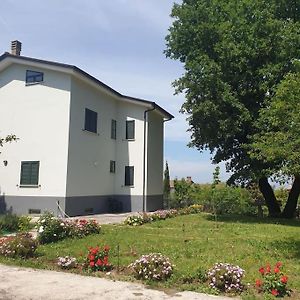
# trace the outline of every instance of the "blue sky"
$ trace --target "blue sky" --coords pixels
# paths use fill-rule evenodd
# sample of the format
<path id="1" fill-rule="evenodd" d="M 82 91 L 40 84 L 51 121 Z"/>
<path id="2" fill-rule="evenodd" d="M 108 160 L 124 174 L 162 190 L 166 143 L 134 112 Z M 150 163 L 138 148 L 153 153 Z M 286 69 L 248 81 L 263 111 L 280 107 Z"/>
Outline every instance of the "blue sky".
<path id="1" fill-rule="evenodd" d="M 123 94 L 147 99 L 156 102 L 175 116 L 174 120 L 165 124 L 165 158 L 169 164 L 171 176 L 180 178 L 190 176 L 197 182 L 210 182 L 215 166 L 211 164 L 209 152 L 200 153 L 194 149 L 190 149 L 186 146 L 189 141 L 188 127 L 185 116 L 178 112 L 184 100 L 184 95 L 174 96 L 174 90 L 170 83 L 183 74 L 183 67 L 179 62 L 166 59 L 163 53 L 165 47 L 165 37 L 173 19 L 169 17 L 174 0 L 113 0 L 109 1 L 101 0 L 25 0 L 0 0 L 0 53 L 10 50 L 10 41 L 17 39 L 22 42 L 22 55 L 76 65 Z M 221 165 L 221 177 L 224 181 L 228 176 Z"/>

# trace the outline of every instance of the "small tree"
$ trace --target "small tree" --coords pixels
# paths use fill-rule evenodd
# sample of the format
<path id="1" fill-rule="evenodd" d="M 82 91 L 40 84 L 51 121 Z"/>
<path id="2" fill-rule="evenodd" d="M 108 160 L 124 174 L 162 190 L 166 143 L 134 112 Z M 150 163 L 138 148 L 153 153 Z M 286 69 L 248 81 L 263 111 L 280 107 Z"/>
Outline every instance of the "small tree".
<path id="1" fill-rule="evenodd" d="M 164 174 L 164 183 L 163 181 L 164 188 L 163 192 L 164 198 L 164 207 L 170 208 L 169 207 L 170 189 L 170 179 L 168 163 L 166 160 L 166 162 Z"/>

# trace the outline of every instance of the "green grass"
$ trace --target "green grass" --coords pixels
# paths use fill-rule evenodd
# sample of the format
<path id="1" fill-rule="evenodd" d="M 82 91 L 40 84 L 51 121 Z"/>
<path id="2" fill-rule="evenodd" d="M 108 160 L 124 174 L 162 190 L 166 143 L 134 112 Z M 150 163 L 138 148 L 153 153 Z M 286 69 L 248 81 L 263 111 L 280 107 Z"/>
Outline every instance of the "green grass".
<path id="1" fill-rule="evenodd" d="M 132 227 L 121 225 L 103 225 L 102 234 L 90 236 L 82 239 L 69 239 L 61 242 L 39 246 L 38 251 L 38 258 L 26 260 L 13 260 L 0 257 L 0 262 L 38 268 L 57 269 L 54 262 L 58 256 L 71 255 L 79 258 L 81 253 L 87 254 L 87 247 L 91 246 L 108 244 L 111 248 L 111 263 L 116 267 L 118 263 L 117 249 L 119 244 L 120 254 L 120 266 L 126 266 L 143 254 L 154 252 L 159 252 L 169 257 L 176 266 L 173 277 L 165 283 L 151 284 L 157 287 L 194 290 L 204 292 L 211 292 L 204 283 L 194 283 L 190 284 L 184 283 L 184 279 L 195 275 L 199 269 L 206 270 L 217 262 L 226 262 L 238 265 L 246 271 L 245 282 L 254 283 L 255 279 L 259 277 L 258 268 L 268 262 L 273 265 L 278 261 L 283 262 L 283 270 L 289 277 L 289 285 L 293 290 L 300 291 L 300 221 L 280 221 L 276 219 L 262 219 L 239 217 L 220 217 L 216 223 L 209 215 L 200 214 L 196 215 L 181 216 L 163 221 L 158 221 L 138 227 Z M 255 295 L 245 295 L 243 299 L 255 299 Z M 122 275 L 121 278 L 127 280 L 133 280 L 127 275 Z"/>

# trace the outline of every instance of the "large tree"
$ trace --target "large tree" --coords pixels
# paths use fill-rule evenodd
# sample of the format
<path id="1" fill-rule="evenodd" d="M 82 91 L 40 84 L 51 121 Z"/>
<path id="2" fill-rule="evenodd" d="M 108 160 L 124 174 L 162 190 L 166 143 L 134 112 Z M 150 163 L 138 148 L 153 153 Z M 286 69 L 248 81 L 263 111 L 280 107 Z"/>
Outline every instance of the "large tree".
<path id="1" fill-rule="evenodd" d="M 264 196 L 270 215 L 275 216 L 280 214 L 280 209 L 268 180 L 267 176 L 271 175 L 272 163 L 249 156 L 249 149 L 253 136 L 262 129 L 254 125 L 261 109 L 265 107 L 275 93 L 276 86 L 291 69 L 293 59 L 300 57 L 300 0 L 183 0 L 181 4 L 174 4 L 171 16 L 175 19 L 166 38 L 167 44 L 166 56 L 171 58 L 180 60 L 184 65 L 185 71 L 181 78 L 173 82 L 177 93 L 185 92 L 186 100 L 182 107 L 182 112 L 188 114 L 191 136 L 190 146 L 195 147 L 201 151 L 207 149 L 211 151 L 214 164 L 227 161 L 227 168 L 233 173 L 228 183 L 243 183 L 255 180 L 259 182 L 260 189 Z"/>
<path id="2" fill-rule="evenodd" d="M 282 215 L 289 218 L 293 217 L 297 204 L 298 198 L 300 191 L 300 73 L 289 73 L 280 83 L 272 100 L 266 107 L 260 110 L 260 114 L 256 125 L 262 129 L 260 132 L 253 136 L 253 141 L 251 153 L 253 157 L 271 164 L 273 167 L 272 171 L 277 178 L 285 180 L 286 177 L 294 177 L 294 183 L 292 191 L 289 195 L 287 204 L 283 211 Z"/>

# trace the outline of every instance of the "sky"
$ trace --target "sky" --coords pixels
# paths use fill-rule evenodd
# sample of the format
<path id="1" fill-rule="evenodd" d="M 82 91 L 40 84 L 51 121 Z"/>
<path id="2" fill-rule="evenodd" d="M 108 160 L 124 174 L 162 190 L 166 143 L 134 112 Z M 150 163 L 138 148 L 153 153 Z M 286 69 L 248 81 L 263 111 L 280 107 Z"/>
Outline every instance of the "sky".
<path id="1" fill-rule="evenodd" d="M 22 51 L 21 55 L 75 65 L 103 82 L 119 92 L 126 95 L 154 101 L 175 116 L 173 120 L 165 123 L 165 133 L 164 156 L 169 165 L 171 178 L 181 178 L 191 176 L 194 182 L 204 183 L 211 182 L 213 172 L 216 166 L 211 164 L 210 156 L 208 152 L 201 153 L 195 149 L 188 148 L 187 145 L 190 140 L 190 135 L 187 131 L 188 125 L 186 120 L 187 116 L 178 112 L 185 99 L 183 94 L 175 96 L 172 82 L 184 73 L 184 68 L 179 62 L 166 58 L 163 52 L 166 48 L 165 38 L 172 23 L 170 15 L 174 0 L 168 0 L 62 0 L 0 0 L 0 54 L 10 50 L 10 41 L 15 40 L 22 41 Z M 226 180 L 228 176 L 225 171 L 224 165 L 220 165 L 221 169 L 221 179 Z M 175 0 L 178 4 L 182 0 Z"/>

